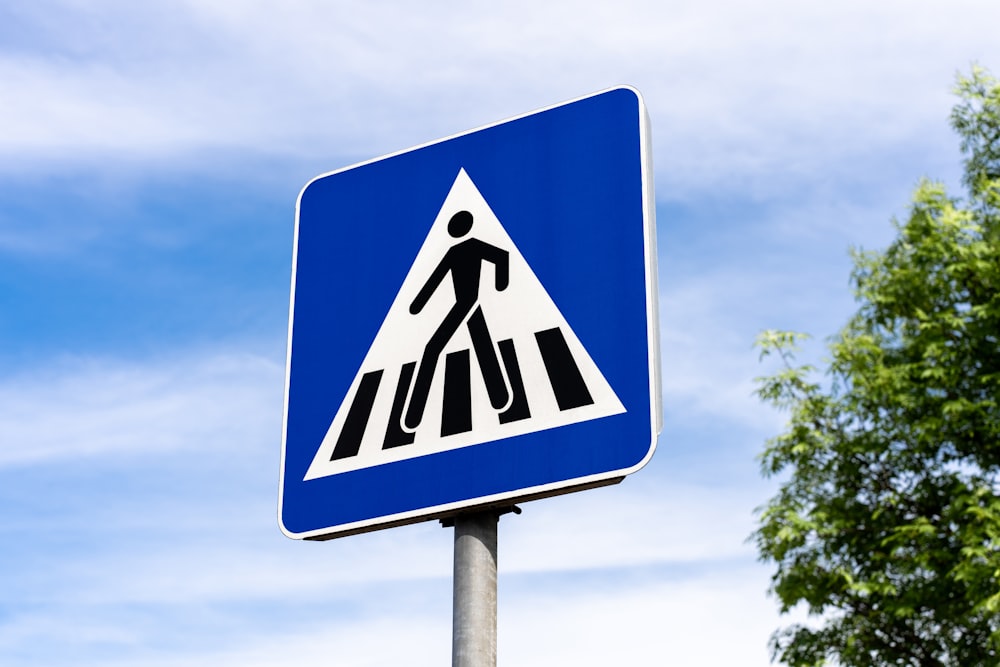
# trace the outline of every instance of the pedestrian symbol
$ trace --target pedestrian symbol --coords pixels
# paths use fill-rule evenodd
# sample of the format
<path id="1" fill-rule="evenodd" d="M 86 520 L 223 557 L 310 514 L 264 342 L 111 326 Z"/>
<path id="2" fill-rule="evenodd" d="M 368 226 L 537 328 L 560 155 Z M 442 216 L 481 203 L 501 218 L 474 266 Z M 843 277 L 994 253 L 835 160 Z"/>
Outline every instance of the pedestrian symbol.
<path id="1" fill-rule="evenodd" d="M 468 174 L 463 168 L 458 174 L 304 477 L 308 480 L 625 413 L 623 405 Z"/>
<path id="2" fill-rule="evenodd" d="M 482 263 L 487 260 L 495 264 L 496 290 L 501 291 L 507 288 L 509 277 L 508 252 L 475 238 L 470 238 L 451 247 L 411 304 L 410 313 L 415 315 L 419 313 L 448 273 L 452 274 L 456 302 L 429 340 L 420 361 L 404 423 L 407 429 L 416 429 L 421 420 L 438 359 L 445 346 L 464 322 L 467 326 L 492 407 L 498 409 L 505 407 L 511 396 L 501 370 L 499 362 L 479 301 Z M 471 230 L 474 218 L 469 211 L 463 210 L 454 214 L 447 225 L 450 236 L 461 238 Z"/>

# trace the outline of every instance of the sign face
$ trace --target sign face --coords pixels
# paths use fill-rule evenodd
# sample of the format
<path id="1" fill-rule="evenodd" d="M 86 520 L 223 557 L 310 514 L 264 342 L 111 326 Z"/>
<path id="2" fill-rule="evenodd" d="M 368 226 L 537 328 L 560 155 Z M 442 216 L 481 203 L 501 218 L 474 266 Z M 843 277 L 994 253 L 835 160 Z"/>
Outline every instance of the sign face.
<path id="1" fill-rule="evenodd" d="M 620 480 L 649 461 L 660 429 L 660 406 L 653 204 L 647 115 L 639 94 L 631 88 L 617 88 L 318 177 L 305 186 L 298 200 L 287 363 L 279 522 L 286 535 L 296 538 L 325 538 L 453 514 L 468 507 L 505 504 Z"/>

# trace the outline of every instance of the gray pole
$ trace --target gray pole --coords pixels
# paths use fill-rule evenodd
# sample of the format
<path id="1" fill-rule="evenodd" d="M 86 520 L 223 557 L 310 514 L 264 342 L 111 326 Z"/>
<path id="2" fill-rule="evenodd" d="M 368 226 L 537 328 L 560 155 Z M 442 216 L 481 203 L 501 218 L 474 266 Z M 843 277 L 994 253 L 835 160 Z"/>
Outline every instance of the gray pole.
<path id="1" fill-rule="evenodd" d="M 521 514 L 521 509 L 516 504 L 462 514 L 441 521 L 445 527 L 454 526 L 453 613 L 453 632 L 452 667 L 496 667 L 497 643 L 497 532 L 499 516 L 508 513 Z"/>
<path id="2" fill-rule="evenodd" d="M 495 667 L 497 650 L 497 539 L 498 511 L 488 510 L 454 517 L 453 631 L 452 667 Z"/>

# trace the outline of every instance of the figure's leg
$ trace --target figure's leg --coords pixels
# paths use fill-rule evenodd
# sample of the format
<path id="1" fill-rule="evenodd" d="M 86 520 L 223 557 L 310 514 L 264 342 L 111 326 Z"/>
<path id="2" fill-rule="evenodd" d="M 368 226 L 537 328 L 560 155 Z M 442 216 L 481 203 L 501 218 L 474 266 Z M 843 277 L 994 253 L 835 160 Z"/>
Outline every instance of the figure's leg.
<path id="1" fill-rule="evenodd" d="M 449 312 L 442 323 L 430 338 L 425 347 L 424 352 L 420 360 L 404 422 L 405 428 L 409 430 L 415 430 L 420 424 L 429 394 L 431 385 L 438 360 L 444 348 L 462 323 L 468 313 L 468 306 L 464 304 L 456 304 Z"/>
<path id="2" fill-rule="evenodd" d="M 508 404 L 510 396 L 501 368 L 495 347 L 482 312 L 481 307 L 477 307 L 467 321 L 467 325 L 476 355 L 484 380 L 492 407 L 500 411 Z"/>

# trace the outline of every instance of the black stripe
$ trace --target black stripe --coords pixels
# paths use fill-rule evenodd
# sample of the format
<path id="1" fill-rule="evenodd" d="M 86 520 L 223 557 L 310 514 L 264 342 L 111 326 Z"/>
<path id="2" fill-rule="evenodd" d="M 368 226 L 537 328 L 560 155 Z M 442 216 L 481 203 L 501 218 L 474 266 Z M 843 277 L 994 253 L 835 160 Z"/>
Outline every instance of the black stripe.
<path id="1" fill-rule="evenodd" d="M 383 449 L 412 444 L 415 437 L 414 433 L 403 430 L 401 420 L 405 401 L 411 382 L 416 362 L 410 362 L 403 365 L 396 389 L 383 445 Z"/>
<path id="2" fill-rule="evenodd" d="M 498 342 L 498 345 L 513 393 L 513 397 L 508 408 L 499 415 L 500 424 L 504 424 L 528 418 L 531 416 L 514 344 L 512 338 Z"/>
<path id="3" fill-rule="evenodd" d="M 470 351 L 466 349 L 450 353 L 446 356 L 441 431 L 441 437 L 471 431 L 472 427 L 471 404 Z"/>
<path id="4" fill-rule="evenodd" d="M 594 402 L 560 329 L 555 328 L 534 333 L 560 411 L 590 405 Z"/>
<path id="5" fill-rule="evenodd" d="M 358 453 L 375 399 L 383 371 L 379 370 L 366 373 L 362 378 L 330 459 L 332 461 L 352 457 Z"/>

